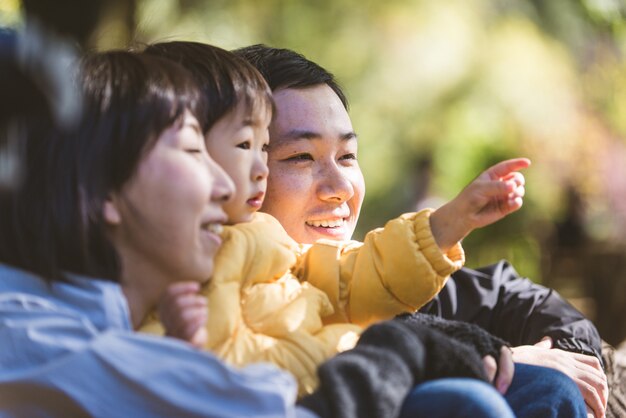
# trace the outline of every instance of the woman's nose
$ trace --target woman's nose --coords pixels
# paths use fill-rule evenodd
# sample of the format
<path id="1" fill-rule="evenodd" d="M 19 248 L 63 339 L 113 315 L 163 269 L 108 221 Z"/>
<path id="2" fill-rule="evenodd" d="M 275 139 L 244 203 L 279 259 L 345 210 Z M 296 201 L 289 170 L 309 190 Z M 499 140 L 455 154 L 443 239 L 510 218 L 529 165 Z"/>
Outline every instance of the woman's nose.
<path id="1" fill-rule="evenodd" d="M 318 174 L 319 178 L 318 195 L 319 198 L 324 201 L 330 201 L 343 202 L 348 200 L 354 196 L 354 188 L 349 179 L 336 164 L 327 164 Z"/>
<path id="2" fill-rule="evenodd" d="M 224 203 L 230 200 L 235 192 L 235 186 L 233 181 L 220 165 L 211 159 L 209 166 L 209 171 L 213 178 L 213 186 L 211 194 L 211 199 L 212 201 Z"/>

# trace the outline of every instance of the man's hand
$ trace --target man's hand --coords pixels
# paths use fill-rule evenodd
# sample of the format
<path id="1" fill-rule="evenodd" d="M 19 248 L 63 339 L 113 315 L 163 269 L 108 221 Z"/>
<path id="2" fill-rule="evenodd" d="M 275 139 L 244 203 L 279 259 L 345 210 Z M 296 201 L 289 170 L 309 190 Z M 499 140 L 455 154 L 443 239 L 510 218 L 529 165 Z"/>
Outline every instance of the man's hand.
<path id="1" fill-rule="evenodd" d="M 514 365 L 511 348 L 504 346 L 501 349 L 499 362 L 496 362 L 493 356 L 487 356 L 483 357 L 483 364 L 489 381 L 492 382 L 500 394 L 505 394 L 509 387 L 512 381 L 514 373 Z"/>
<path id="2" fill-rule="evenodd" d="M 453 199 L 431 214 L 430 223 L 434 238 L 441 249 L 446 251 L 462 239 L 474 229 L 488 225 L 497 221 L 517 210 L 522 206 L 525 189 L 525 178 L 518 170 L 526 168 L 530 165 L 530 160 L 523 158 L 517 158 L 503 161 L 491 167 L 482 173 Z"/>
<path id="3" fill-rule="evenodd" d="M 545 337 L 535 345 L 518 346 L 513 348 L 513 358 L 515 362 L 531 364 L 555 369 L 564 373 L 575 381 L 585 400 L 590 417 L 600 418 L 605 416 L 605 411 L 608 399 L 608 389 L 606 376 L 597 357 L 569 352 L 552 348 L 552 341 L 549 337 Z"/>
<path id="4" fill-rule="evenodd" d="M 207 331 L 205 326 L 208 316 L 208 310 L 206 298 L 198 294 L 200 288 L 200 284 L 196 282 L 179 282 L 169 286 L 165 292 L 159 305 L 159 317 L 166 330 L 166 335 L 184 340 L 201 349 L 207 341 Z"/>

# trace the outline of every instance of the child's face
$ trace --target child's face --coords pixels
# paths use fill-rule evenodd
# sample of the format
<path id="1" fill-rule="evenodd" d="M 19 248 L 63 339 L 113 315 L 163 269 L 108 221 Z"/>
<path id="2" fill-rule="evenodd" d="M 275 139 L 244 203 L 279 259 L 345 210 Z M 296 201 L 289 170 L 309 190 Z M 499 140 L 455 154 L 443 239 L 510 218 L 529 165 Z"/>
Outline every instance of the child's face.
<path id="1" fill-rule="evenodd" d="M 210 130 L 207 135 L 207 148 L 212 158 L 222 166 L 235 183 L 235 192 L 232 199 L 225 204 L 224 208 L 229 218 L 228 222 L 232 224 L 250 221 L 253 215 L 262 205 L 266 190 L 268 173 L 267 158 L 267 149 L 269 142 L 269 136 L 268 129 L 271 118 L 271 111 L 265 107 L 255 108 L 250 112 L 245 104 L 239 104 L 236 108 L 222 117 Z"/>

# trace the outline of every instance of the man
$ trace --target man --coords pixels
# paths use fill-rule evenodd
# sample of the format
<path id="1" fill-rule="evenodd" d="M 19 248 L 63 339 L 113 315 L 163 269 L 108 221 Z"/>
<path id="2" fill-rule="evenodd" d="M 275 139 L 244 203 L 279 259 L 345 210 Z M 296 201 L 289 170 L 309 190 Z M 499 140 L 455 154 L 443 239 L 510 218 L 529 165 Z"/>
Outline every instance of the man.
<path id="1" fill-rule="evenodd" d="M 295 241 L 309 243 L 321 238 L 334 239 L 350 239 L 356 225 L 365 189 L 361 172 L 357 162 L 357 140 L 347 113 L 347 100 L 331 73 L 293 51 L 256 45 L 235 51 L 254 65 L 265 77 L 274 93 L 277 111 L 270 127 L 269 175 L 267 196 L 262 210 L 276 217 Z M 608 394 L 606 379 L 600 361 L 601 341 L 594 325 L 552 290 L 537 285 L 519 276 L 507 262 L 477 270 L 463 269 L 452 276 L 440 294 L 423 308 L 423 312 L 447 318 L 475 323 L 514 345 L 513 356 L 516 362 L 544 366 L 561 371 L 574 380 L 584 397 L 589 416 L 604 417 Z M 532 382 L 534 389 L 540 382 Z"/>

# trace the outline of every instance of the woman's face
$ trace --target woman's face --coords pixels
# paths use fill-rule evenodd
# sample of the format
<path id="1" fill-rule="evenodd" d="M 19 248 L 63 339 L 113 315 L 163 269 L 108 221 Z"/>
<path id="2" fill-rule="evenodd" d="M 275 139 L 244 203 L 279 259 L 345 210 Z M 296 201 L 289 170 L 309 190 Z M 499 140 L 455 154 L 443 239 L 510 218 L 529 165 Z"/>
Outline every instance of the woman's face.
<path id="1" fill-rule="evenodd" d="M 189 112 L 183 118 L 161 134 L 153 148 L 142 158 L 133 177 L 119 191 L 112 194 L 104 209 L 104 216 L 111 228 L 112 240 L 122 260 L 122 277 L 149 276 L 156 287 L 159 279 L 164 284 L 183 280 L 206 281 L 213 274 L 213 259 L 221 243 L 220 235 L 221 225 L 227 220 L 222 206 L 233 191 L 232 182 L 223 171 L 208 155 L 203 137 L 197 121 Z"/>
<path id="2" fill-rule="evenodd" d="M 301 243 L 311 243 L 322 238 L 338 240 L 350 239 L 356 226 L 365 191 L 364 181 L 357 159 L 357 137 L 353 130 L 349 116 L 338 97 L 330 87 L 322 85 L 301 89 L 279 89 L 274 92 L 276 115 L 270 126 L 269 169 L 268 192 L 261 210 L 275 216 L 293 239 Z"/>

